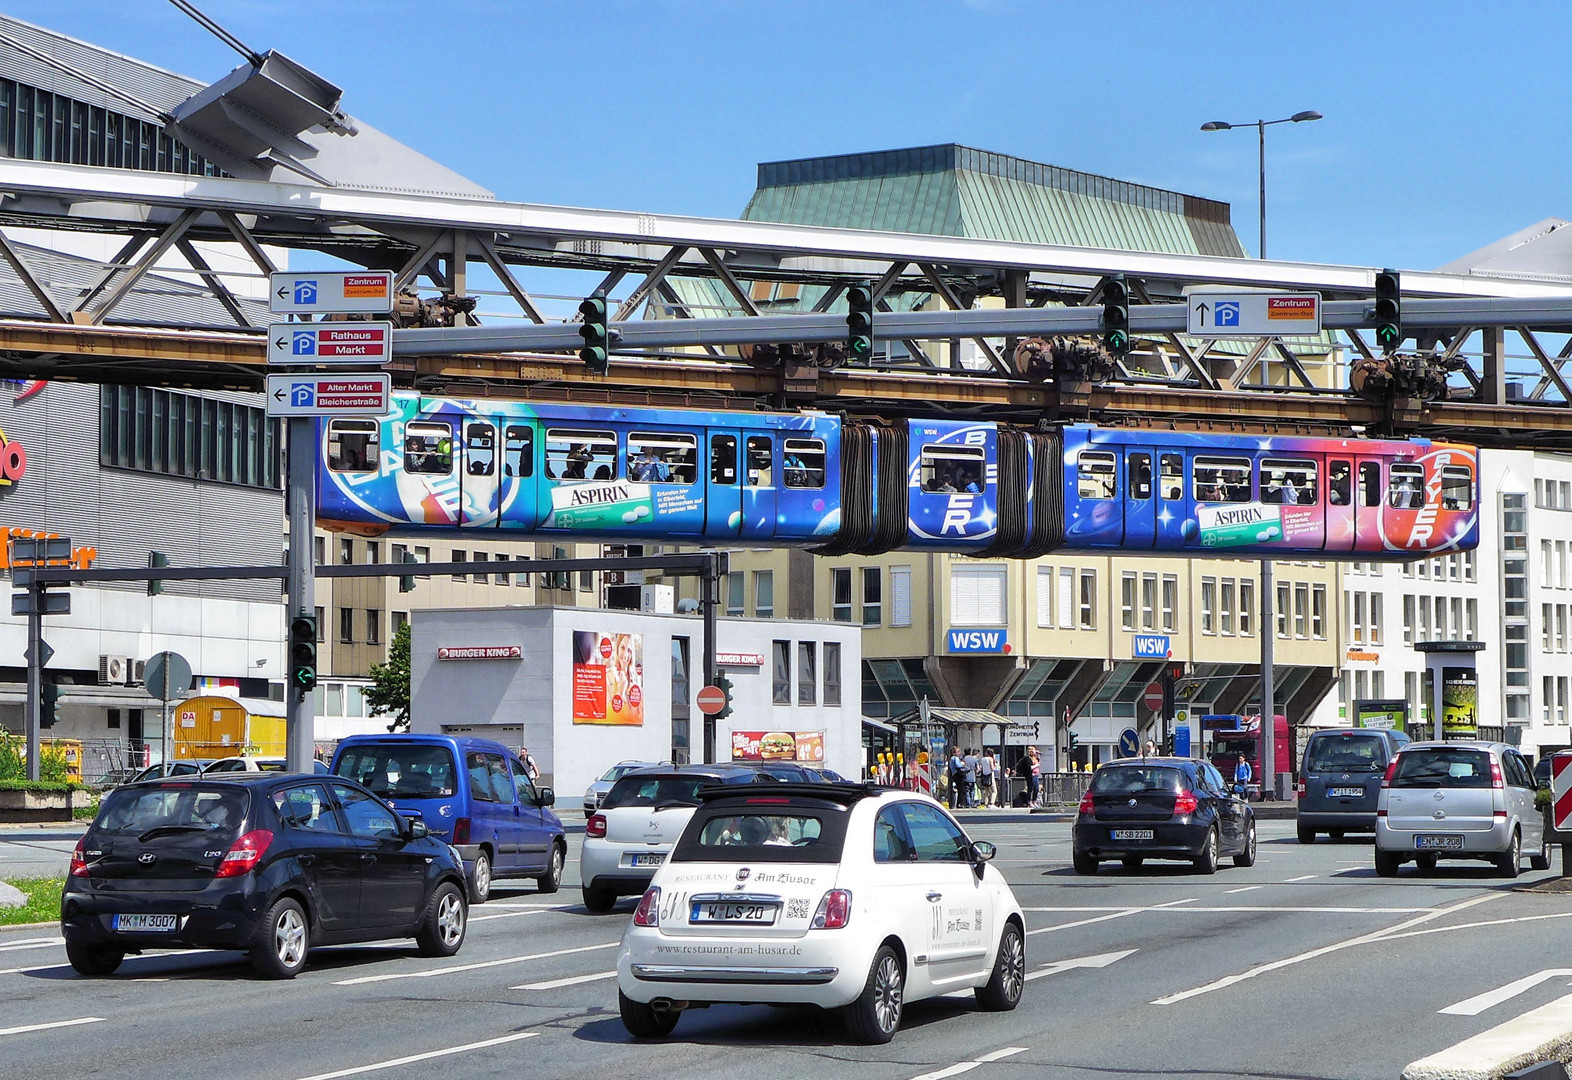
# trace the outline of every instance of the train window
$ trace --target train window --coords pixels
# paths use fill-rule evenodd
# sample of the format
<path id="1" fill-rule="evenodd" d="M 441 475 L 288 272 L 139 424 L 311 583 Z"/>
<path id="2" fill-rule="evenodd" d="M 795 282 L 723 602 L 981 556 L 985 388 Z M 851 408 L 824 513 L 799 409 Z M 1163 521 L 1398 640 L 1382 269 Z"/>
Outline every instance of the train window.
<path id="1" fill-rule="evenodd" d="M 671 433 L 632 432 L 627 437 L 628 469 L 629 478 L 635 481 L 692 485 L 696 477 L 697 439 L 694 435 Z"/>
<path id="2" fill-rule="evenodd" d="M 773 485 L 772 469 L 773 452 L 771 439 L 767 436 L 749 436 L 746 441 L 746 482 L 749 487 L 769 488 Z"/>
<path id="3" fill-rule="evenodd" d="M 1333 460 L 1329 466 L 1328 502 L 1333 505 L 1348 505 L 1351 497 L 1351 473 L 1350 462 L 1346 460 Z"/>
<path id="4" fill-rule="evenodd" d="M 1250 460 L 1243 458 L 1204 456 L 1198 456 L 1194 460 L 1193 478 L 1195 499 L 1200 502 L 1249 502 L 1251 497 Z"/>
<path id="5" fill-rule="evenodd" d="M 617 475 L 617 444 L 615 435 L 609 431 L 557 428 L 551 428 L 546 430 L 546 474 L 549 478 L 566 481 L 613 480 Z"/>
<path id="6" fill-rule="evenodd" d="M 1473 493 L 1472 470 L 1467 466 L 1449 466 L 1442 466 L 1442 509 L 1452 511 L 1463 511 L 1471 509 L 1473 504 Z"/>
<path id="7" fill-rule="evenodd" d="M 788 438 L 784 440 L 783 480 L 786 487 L 801 488 L 823 488 L 825 484 L 825 450 L 822 440 L 814 439 Z"/>
<path id="8" fill-rule="evenodd" d="M 1266 503 L 1307 505 L 1317 503 L 1319 498 L 1318 481 L 1318 466 L 1315 461 L 1307 459 L 1290 459 L 1266 458 L 1261 461 L 1261 500 Z"/>
<path id="9" fill-rule="evenodd" d="M 922 448 L 920 475 L 921 489 L 926 492 L 965 492 L 980 493 L 983 488 L 985 468 L 985 456 L 982 448 L 929 444 Z"/>
<path id="10" fill-rule="evenodd" d="M 531 477 L 533 470 L 533 429 L 528 425 L 515 424 L 506 426 L 504 434 L 504 465 L 505 475 L 512 477 Z"/>
<path id="11" fill-rule="evenodd" d="M 379 466 L 380 452 L 380 425 L 374 420 L 331 420 L 329 431 L 328 464 L 331 471 L 344 472 L 376 472 Z"/>
<path id="12" fill-rule="evenodd" d="M 1359 505 L 1366 507 L 1380 506 L 1382 490 L 1380 465 L 1375 462 L 1364 462 L 1359 465 Z"/>
<path id="13" fill-rule="evenodd" d="M 1390 468 L 1391 484 L 1388 494 L 1388 501 L 1391 508 L 1415 510 L 1420 509 L 1424 503 L 1424 471 L 1422 465 L 1394 463 Z"/>
<path id="14" fill-rule="evenodd" d="M 710 483 L 716 485 L 734 485 L 737 481 L 737 438 L 731 435 L 712 435 L 711 442 Z"/>
<path id="15" fill-rule="evenodd" d="M 452 449 L 452 428 L 448 423 L 412 421 L 405 426 L 404 441 L 405 472 L 417 474 L 446 475 L 452 471 L 453 456 Z"/>
<path id="16" fill-rule="evenodd" d="M 1166 453 L 1160 456 L 1160 497 L 1165 500 L 1178 500 L 1183 498 L 1183 459 L 1181 455 Z"/>
<path id="17" fill-rule="evenodd" d="M 495 448 L 496 432 L 492 425 L 485 423 L 467 423 L 464 429 L 465 434 L 466 470 L 470 476 L 492 476 L 495 471 Z"/>
<path id="18" fill-rule="evenodd" d="M 1117 495 L 1115 457 L 1112 453 L 1084 451 L 1079 456 L 1077 470 L 1079 497 L 1086 499 L 1112 499 Z"/>
<path id="19" fill-rule="evenodd" d="M 1150 499 L 1152 472 L 1150 454 L 1144 452 L 1130 453 L 1127 457 L 1127 474 L 1129 478 L 1131 497 L 1135 499 Z"/>

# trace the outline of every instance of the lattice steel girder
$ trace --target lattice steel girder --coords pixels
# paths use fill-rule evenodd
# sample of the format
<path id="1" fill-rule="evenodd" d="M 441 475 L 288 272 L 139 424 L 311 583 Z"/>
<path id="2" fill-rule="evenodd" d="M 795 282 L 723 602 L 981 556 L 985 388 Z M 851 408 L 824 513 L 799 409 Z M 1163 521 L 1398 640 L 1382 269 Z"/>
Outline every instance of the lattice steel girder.
<path id="1" fill-rule="evenodd" d="M 1116 272 L 1151 282 L 1216 283 L 1283 289 L 1316 289 L 1345 294 L 1368 294 L 1373 290 L 1374 268 L 1153 253 L 563 207 L 168 174 L 8 159 L 0 163 L 0 190 L 12 194 L 5 210 L 36 217 L 36 227 L 47 228 L 52 217 L 101 222 L 107 230 L 124 229 L 126 221 L 145 221 L 148 206 L 178 212 L 193 208 L 259 215 L 256 234 L 265 240 L 273 216 L 296 232 L 303 220 L 325 230 L 348 225 L 380 232 L 418 226 L 479 232 L 504 243 L 539 247 L 546 262 L 559 246 L 590 239 L 617 250 L 605 255 L 606 265 L 677 246 L 733 251 L 738 272 L 755 261 L 850 259 L 889 263 L 897 260 L 969 268 L 1013 268 L 1037 272 L 1100 276 Z M 1568 292 L 1567 285 L 1403 270 L 1404 296 L 1548 296 Z"/>

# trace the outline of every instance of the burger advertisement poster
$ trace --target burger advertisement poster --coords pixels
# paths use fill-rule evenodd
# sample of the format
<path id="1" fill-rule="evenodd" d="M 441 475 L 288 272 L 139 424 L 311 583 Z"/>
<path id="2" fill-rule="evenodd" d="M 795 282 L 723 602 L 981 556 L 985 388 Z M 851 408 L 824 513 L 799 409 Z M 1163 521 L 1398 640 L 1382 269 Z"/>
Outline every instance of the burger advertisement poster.
<path id="1" fill-rule="evenodd" d="M 733 731 L 732 736 L 732 761 L 746 761 L 785 760 L 813 764 L 823 763 L 824 757 L 824 731 L 808 732 L 760 731 Z"/>
<path id="2" fill-rule="evenodd" d="M 642 634 L 573 631 L 573 724 L 642 726 L 644 722 L 644 699 L 642 685 Z"/>

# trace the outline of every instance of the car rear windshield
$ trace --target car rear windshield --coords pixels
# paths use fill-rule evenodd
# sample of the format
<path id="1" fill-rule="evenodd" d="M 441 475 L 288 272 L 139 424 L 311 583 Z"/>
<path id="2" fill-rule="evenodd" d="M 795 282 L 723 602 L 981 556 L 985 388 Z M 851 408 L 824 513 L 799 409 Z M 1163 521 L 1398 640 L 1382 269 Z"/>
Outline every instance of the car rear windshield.
<path id="1" fill-rule="evenodd" d="M 1141 792 L 1169 792 L 1176 793 L 1184 789 L 1184 774 L 1176 768 L 1159 766 L 1132 766 L 1100 769 L 1094 776 L 1090 789 L 1093 794 L 1131 794 Z"/>
<path id="2" fill-rule="evenodd" d="M 746 778 L 722 777 L 698 774 L 675 775 L 642 773 L 623 776 L 612 787 L 602 805 L 602 810 L 623 807 L 697 806 L 699 802 L 696 792 L 701 787 L 734 782 Z"/>
<path id="3" fill-rule="evenodd" d="M 1483 750 L 1455 748 L 1435 748 L 1431 749 L 1406 750 L 1399 754 L 1391 783 L 1391 787 L 1426 788 L 1489 788 L 1493 784 L 1490 755 Z"/>
<path id="4" fill-rule="evenodd" d="M 1385 767 L 1384 740 L 1378 735 L 1327 735 L 1312 737 L 1306 756 L 1306 770 L 1312 772 L 1345 771 L 1343 772 L 1374 771 Z"/>
<path id="5" fill-rule="evenodd" d="M 343 750 L 334 766 L 335 772 L 358 782 L 383 798 L 450 798 L 456 794 L 456 771 L 450 749 L 443 744 L 368 743 L 351 746 Z"/>
<path id="6" fill-rule="evenodd" d="M 117 788 L 105 795 L 94 828 L 103 833 L 145 835 L 154 830 L 167 830 L 171 833 L 222 830 L 233 835 L 245 818 L 249 803 L 249 793 L 241 789 L 196 783 L 173 782 Z"/>
<path id="7" fill-rule="evenodd" d="M 738 863 L 770 862 L 839 863 L 841 856 L 848 813 L 844 807 L 828 804 L 793 805 L 776 797 L 761 796 L 756 799 L 726 800 L 727 806 L 707 806 L 695 814 L 673 851 L 672 861 Z"/>

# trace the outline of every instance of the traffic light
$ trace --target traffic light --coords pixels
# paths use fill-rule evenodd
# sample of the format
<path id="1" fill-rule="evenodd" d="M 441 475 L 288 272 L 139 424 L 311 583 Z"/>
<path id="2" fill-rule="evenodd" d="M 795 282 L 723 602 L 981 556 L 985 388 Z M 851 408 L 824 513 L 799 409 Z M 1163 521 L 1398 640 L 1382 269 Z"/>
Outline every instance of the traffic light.
<path id="1" fill-rule="evenodd" d="M 44 675 L 40 687 L 40 728 L 50 728 L 54 726 L 57 720 L 56 710 L 61 691 L 60 685 L 50 677 Z"/>
<path id="2" fill-rule="evenodd" d="M 169 566 L 169 561 L 167 555 L 160 551 L 149 551 L 147 564 L 149 568 L 157 568 Z M 149 579 L 147 583 L 147 592 L 149 596 L 160 594 L 164 591 L 164 582 L 159 579 Z"/>
<path id="3" fill-rule="evenodd" d="M 1377 343 L 1387 352 L 1395 350 L 1405 337 L 1402 325 L 1400 275 L 1396 270 L 1384 269 L 1375 276 L 1375 335 Z"/>
<path id="4" fill-rule="evenodd" d="M 415 587 L 416 580 L 414 575 L 401 575 L 398 580 L 398 591 L 402 593 L 412 592 Z M 401 561 L 406 564 L 415 563 L 419 561 L 413 553 L 407 550 L 403 552 Z"/>
<path id="5" fill-rule="evenodd" d="M 1176 753 L 1176 735 L 1171 731 L 1165 736 L 1164 747 L 1164 755 L 1173 757 Z"/>
<path id="6" fill-rule="evenodd" d="M 713 715 L 717 719 L 723 719 L 732 714 L 732 694 L 733 684 L 724 673 L 717 673 L 714 680 L 713 685 L 722 690 L 725 698 L 722 708 Z"/>
<path id="7" fill-rule="evenodd" d="M 847 289 L 848 313 L 846 320 L 848 328 L 847 347 L 848 361 L 867 363 L 871 360 L 873 353 L 873 288 L 871 284 L 856 284 Z"/>
<path id="8" fill-rule="evenodd" d="M 585 343 L 579 352 L 579 357 L 587 366 L 591 374 L 606 375 L 609 369 L 609 351 L 610 337 L 608 323 L 608 309 L 606 299 L 601 296 L 591 296 L 582 301 L 578 309 L 584 320 L 579 332 Z"/>
<path id="9" fill-rule="evenodd" d="M 1123 275 L 1112 275 L 1105 281 L 1103 289 L 1103 340 L 1106 351 L 1115 356 L 1123 356 L 1130 348 L 1129 330 L 1129 290 Z"/>
<path id="10" fill-rule="evenodd" d="M 1071 751 L 1075 750 L 1078 745 L 1078 736 L 1072 727 L 1068 731 L 1068 746 Z"/>
<path id="11" fill-rule="evenodd" d="M 290 675 L 290 685 L 304 693 L 313 690 L 317 681 L 317 621 L 314 615 L 297 615 L 291 620 L 289 647 Z"/>

